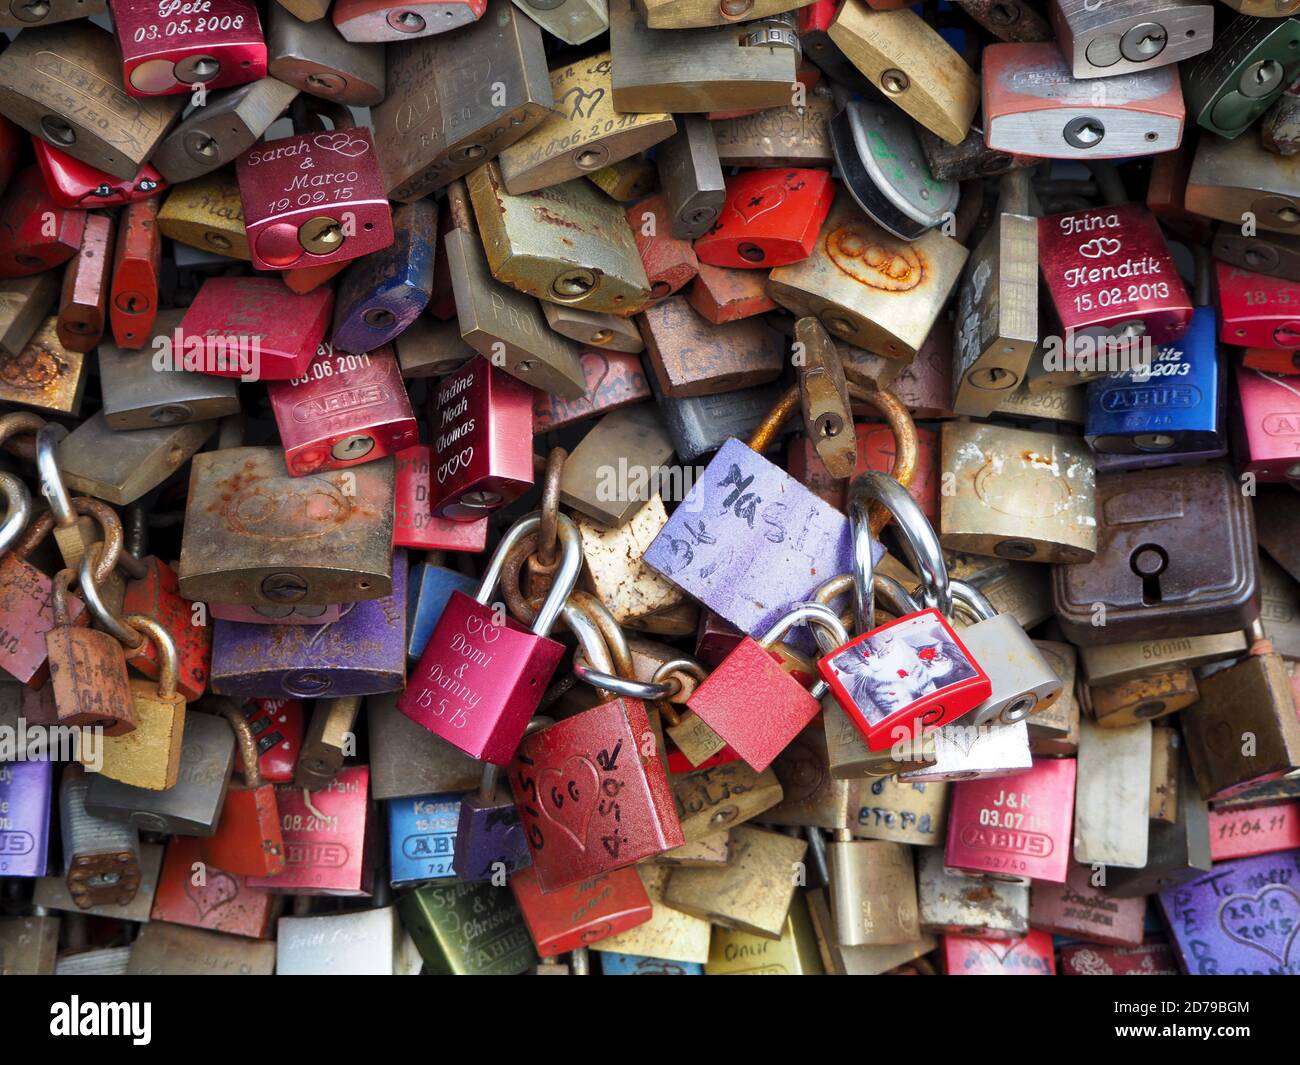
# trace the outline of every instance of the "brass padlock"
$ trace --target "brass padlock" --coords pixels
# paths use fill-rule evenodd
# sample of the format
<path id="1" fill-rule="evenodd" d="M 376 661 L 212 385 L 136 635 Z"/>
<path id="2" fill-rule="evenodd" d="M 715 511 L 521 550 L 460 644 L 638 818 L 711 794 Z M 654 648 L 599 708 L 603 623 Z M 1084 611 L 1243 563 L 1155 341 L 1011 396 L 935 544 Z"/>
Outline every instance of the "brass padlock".
<path id="1" fill-rule="evenodd" d="M 771 297 L 798 317 L 816 316 L 834 337 L 883 356 L 906 361 L 915 357 L 945 307 L 968 256 L 964 246 L 932 229 L 910 244 L 888 234 L 857 207 L 847 193 L 840 192 L 827 218 L 810 258 L 772 270 L 767 288 Z"/>
<path id="2" fill-rule="evenodd" d="M 223 170 L 173 187 L 158 213 L 157 224 L 162 236 L 205 252 L 237 259 L 251 260 L 239 189 L 233 171 Z"/>
<path id="3" fill-rule="evenodd" d="M 923 783 L 904 783 L 893 777 L 883 777 L 862 782 L 851 818 L 850 831 L 855 838 L 881 840 L 918 846 L 942 846 L 946 837 L 947 810 L 950 786 L 945 782 Z"/>
<path id="4" fill-rule="evenodd" d="M 603 416 L 587 434 L 565 461 L 560 486 L 560 497 L 562 503 L 608 526 L 619 527 L 627 523 L 649 499 L 653 490 L 650 473 L 667 466 L 671 459 L 673 447 L 652 405 L 642 404 L 617 410 Z M 648 472 L 643 478 L 629 477 L 626 491 L 610 491 L 610 479 L 630 470 L 634 466 Z"/>
<path id="5" fill-rule="evenodd" d="M 161 921 L 153 921 L 142 926 L 133 944 L 125 975 L 154 976 L 269 976 L 276 970 L 277 944 L 199 928 L 190 928 Z"/>
<path id="6" fill-rule="evenodd" d="M 799 105 L 792 104 L 712 122 L 717 157 L 722 165 L 761 168 L 807 168 L 828 167 L 836 163 L 829 129 L 835 113 L 835 103 L 820 86 Z M 661 174 L 663 165 L 660 155 Z"/>
<path id="7" fill-rule="evenodd" d="M 1182 636 L 1081 647 L 1079 651 L 1080 664 L 1087 683 L 1094 686 L 1126 680 L 1146 674 L 1183 668 L 1190 669 L 1243 654 L 1247 645 L 1242 632 L 1196 636 Z"/>
<path id="8" fill-rule="evenodd" d="M 910 10 L 871 11 L 862 0 L 845 0 L 828 32 L 832 40 L 864 75 L 890 99 L 926 128 L 951 144 L 959 144 L 966 136 L 979 104 L 980 82 L 963 60 L 921 16 Z"/>
<path id="9" fill-rule="evenodd" d="M 910 848 L 903 844 L 878 840 L 854 840 L 847 830 L 835 833 L 827 848 L 830 875 L 829 891 L 838 941 L 846 946 L 901 944 L 913 942 L 920 937 L 916 882 Z"/>
<path id="10" fill-rule="evenodd" d="M 359 696 L 318 700 L 313 710 L 295 768 L 294 785 L 307 790 L 318 790 L 329 785 L 342 767 L 346 754 L 356 751 L 356 740 L 353 730 L 362 703 Z"/>
<path id="11" fill-rule="evenodd" d="M 10 357 L 19 357 L 58 298 L 59 282 L 56 272 L 48 271 L 19 278 L 0 280 L 0 350 Z"/>
<path id="12" fill-rule="evenodd" d="M 87 376 L 86 356 L 80 352 L 67 349 L 60 342 L 57 333 L 57 318 L 50 317 L 43 321 L 25 344 L 12 353 L 6 348 L 0 335 L 0 402 L 47 413 L 78 417 Z M 9 283 L 0 283 L 0 316 L 3 316 L 4 286 Z M 101 353 L 107 345 L 101 345 Z"/>
<path id="13" fill-rule="evenodd" d="M 64 26 L 28 28 L 0 55 L 0 111 L 22 128 L 78 160 L 119 179 L 130 180 L 139 172 L 183 107 L 186 97 L 176 95 L 141 98 L 128 95 L 123 89 L 120 54 L 112 33 L 80 18 Z"/>
<path id="14" fill-rule="evenodd" d="M 512 195 L 527 193 L 578 178 L 643 151 L 672 136 L 676 129 L 672 115 L 665 113 L 621 113 L 613 107 L 611 54 L 605 50 L 550 71 L 552 92 L 558 110 L 528 134 L 503 150 L 497 159 L 504 188 Z"/>
<path id="15" fill-rule="evenodd" d="M 480 786 L 482 765 L 397 710 L 395 705 L 399 692 L 367 697 L 366 701 L 372 797 L 379 800 L 474 790 Z"/>
<path id="16" fill-rule="evenodd" d="M 823 712 L 830 773 L 839 780 L 866 777 L 881 779 L 891 777 L 899 773 L 932 767 L 936 764 L 937 756 L 933 732 L 918 740 L 898 744 L 880 751 L 870 750 L 861 731 L 840 707 L 832 694 L 823 697 Z"/>
<path id="17" fill-rule="evenodd" d="M 713 930 L 708 961 L 705 966 L 705 975 L 716 976 L 737 975 L 818 976 L 824 973 L 816 935 L 804 891 L 796 891 L 778 936 L 761 935 L 738 928 L 719 926 Z"/>
<path id="18" fill-rule="evenodd" d="M 1195 678 L 1189 669 L 1154 673 L 1085 689 L 1084 701 L 1093 720 L 1102 728 L 1126 728 L 1142 721 L 1153 720 L 1179 711 L 1197 700 L 1199 693 Z"/>
<path id="19" fill-rule="evenodd" d="M 781 801 L 784 792 L 771 767 L 758 774 L 741 760 L 673 776 L 670 780 L 677 812 L 687 844 L 698 841 L 721 830 L 734 828 L 751 819 L 760 818 L 762 813 Z"/>
<path id="20" fill-rule="evenodd" d="M 823 829 L 836 832 L 849 828 L 858 785 L 852 781 L 834 778 L 830 771 L 827 746 L 821 720 L 814 719 L 813 723 L 800 732 L 776 758 L 771 765 L 783 789 L 783 801 L 763 813 L 763 822 L 773 825 Z"/>
<path id="21" fill-rule="evenodd" d="M 1073 855 L 1077 862 L 1141 869 L 1147 861 L 1147 823 L 1149 819 L 1152 726 L 1144 721 L 1122 729 L 1103 729 L 1090 720 L 1082 720 L 1080 726 L 1074 817 Z"/>
<path id="22" fill-rule="evenodd" d="M 1214 136 L 1202 136 L 1199 141 L 1186 186 L 1185 201 L 1187 211 L 1240 226 L 1248 217 L 1259 229 L 1283 233 L 1300 233 L 1300 156 L 1280 156 L 1265 150 L 1255 138 L 1244 136 L 1229 140 Z"/>
<path id="23" fill-rule="evenodd" d="M 55 964 L 59 935 L 60 920 L 58 916 L 38 912 L 31 916 L 0 917 L 0 975 L 54 975 Z"/>
<path id="24" fill-rule="evenodd" d="M 806 316 L 795 323 L 795 357 L 800 393 L 800 410 L 806 437 L 811 441 L 818 457 L 832 478 L 842 479 L 852 476 L 857 466 L 858 450 L 845 367 L 838 348 L 818 319 Z"/>
<path id="25" fill-rule="evenodd" d="M 697 115 L 679 116 L 677 132 L 657 147 L 656 164 L 670 218 L 671 235 L 678 239 L 693 239 L 704 235 L 716 220 L 725 202 L 726 196 L 714 124 Z"/>
<path id="26" fill-rule="evenodd" d="M 1091 451 L 1076 438 L 968 422 L 948 422 L 943 425 L 941 469 L 953 475 L 952 491 L 941 492 L 940 540 L 945 548 L 1016 560 L 1062 563 L 1085 563 L 1095 555 L 1097 528 L 1095 517 L 1095 467 Z"/>
<path id="27" fill-rule="evenodd" d="M 667 906 L 664 901 L 664 892 L 671 870 L 665 865 L 643 863 L 635 867 L 651 903 L 651 917 L 647 922 L 591 943 L 590 950 L 669 961 L 702 964 L 708 959 L 712 926 L 706 921 Z"/>
<path id="28" fill-rule="evenodd" d="M 582 44 L 604 32 L 608 27 L 607 0 L 514 0 L 517 7 L 552 35 L 571 45 Z"/>
<path id="29" fill-rule="evenodd" d="M 671 30 L 651 29 L 638 16 L 635 0 L 611 0 L 609 14 L 610 48 L 613 64 L 613 103 L 618 111 L 692 113 L 777 107 L 790 104 L 800 50 L 797 34 L 789 23 L 756 21 L 736 27 L 724 26 Z"/>
<path id="30" fill-rule="evenodd" d="M 658 183 L 658 176 L 654 164 L 647 159 L 639 156 L 635 156 L 607 165 L 585 177 L 618 203 L 632 203 L 655 191 Z"/>

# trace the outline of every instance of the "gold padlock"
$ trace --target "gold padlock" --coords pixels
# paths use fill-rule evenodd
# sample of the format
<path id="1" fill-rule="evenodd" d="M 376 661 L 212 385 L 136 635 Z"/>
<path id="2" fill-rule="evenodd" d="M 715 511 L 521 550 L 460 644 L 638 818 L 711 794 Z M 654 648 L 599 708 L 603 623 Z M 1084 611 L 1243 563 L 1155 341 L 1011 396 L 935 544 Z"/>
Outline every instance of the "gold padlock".
<path id="1" fill-rule="evenodd" d="M 782 800 L 783 791 L 771 767 L 759 774 L 742 761 L 737 761 L 673 776 L 670 780 L 678 815 L 686 843 L 697 841 L 724 829 L 730 829 L 760 815 Z"/>
<path id="2" fill-rule="evenodd" d="M 11 353 L 0 335 L 0 402 L 52 414 L 79 415 L 86 379 L 86 354 L 65 348 L 60 342 L 56 330 L 57 318 L 51 316 L 43 321 L 25 344 L 16 352 Z M 4 287 L 0 284 L 0 315 L 4 314 Z"/>
<path id="3" fill-rule="evenodd" d="M 1125 728 L 1143 721 L 1152 720 L 1174 713 L 1190 705 L 1197 700 L 1199 693 L 1194 674 L 1188 668 L 1154 673 L 1087 689 L 1086 699 L 1093 720 L 1102 728 Z"/>
<path id="4" fill-rule="evenodd" d="M 903 844 L 877 840 L 854 840 L 846 829 L 836 833 L 827 848 L 830 875 L 829 888 L 834 925 L 839 943 L 848 946 L 901 944 L 916 941 L 920 936 L 916 884 L 910 847 Z"/>
<path id="5" fill-rule="evenodd" d="M 712 122 L 718 159 L 722 165 L 750 168 L 812 168 L 833 166 L 835 162 L 828 127 L 836 109 L 832 97 L 819 86 L 799 105 L 791 104 Z"/>
<path id="6" fill-rule="evenodd" d="M 650 499 L 657 486 L 656 479 L 671 460 L 673 446 L 653 405 L 642 404 L 613 411 L 603 416 L 587 434 L 565 461 L 560 486 L 560 498 L 562 503 L 607 526 L 618 528 L 628 523 Z"/>
<path id="7" fill-rule="evenodd" d="M 157 218 L 159 232 L 165 237 L 210 253 L 251 261 L 241 198 L 233 171 L 223 170 L 174 186 L 163 203 Z"/>
<path id="8" fill-rule="evenodd" d="M 760 935 L 737 928 L 722 926 L 715 927 L 712 934 L 709 959 L 705 966 L 705 974 L 712 976 L 734 975 L 817 976 L 825 972 L 804 892 L 795 893 L 778 938 Z"/>
<path id="9" fill-rule="evenodd" d="M 665 905 L 664 892 L 671 870 L 668 866 L 650 863 L 641 863 L 635 867 L 651 902 L 651 916 L 649 921 L 627 930 L 591 943 L 589 949 L 672 961 L 702 964 L 708 959 L 711 928 L 710 922 Z"/>
<path id="10" fill-rule="evenodd" d="M 881 840 L 917 846 L 942 846 L 946 839 L 946 832 L 949 786 L 947 782 L 902 782 L 892 775 L 861 782 L 849 830 L 855 838 Z"/>

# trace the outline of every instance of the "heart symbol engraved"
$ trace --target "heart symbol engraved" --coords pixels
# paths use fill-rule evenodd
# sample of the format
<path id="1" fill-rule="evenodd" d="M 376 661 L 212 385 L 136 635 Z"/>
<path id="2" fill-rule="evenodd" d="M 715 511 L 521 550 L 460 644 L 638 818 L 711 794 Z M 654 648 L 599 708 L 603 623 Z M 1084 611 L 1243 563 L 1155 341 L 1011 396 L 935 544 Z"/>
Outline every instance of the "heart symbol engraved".
<path id="1" fill-rule="evenodd" d="M 1095 259 L 1116 254 L 1120 249 L 1122 245 L 1120 240 L 1113 238 L 1098 237 L 1081 245 L 1078 253 L 1086 258 Z"/>
<path id="2" fill-rule="evenodd" d="M 1300 899 L 1292 889 L 1272 884 L 1255 895 L 1233 895 L 1225 899 L 1219 908 L 1218 917 L 1220 926 L 1231 939 L 1256 949 L 1275 959 L 1280 965 L 1285 966 L 1293 943 L 1300 928 Z"/>
<path id="3" fill-rule="evenodd" d="M 581 86 L 573 86 L 561 98 L 561 103 L 573 99 L 567 115 L 570 120 L 579 117 L 590 118 L 596 106 L 605 95 L 605 88 L 598 87 L 591 92 Z"/>
<path id="4" fill-rule="evenodd" d="M 573 840 L 580 849 L 586 851 L 586 838 L 591 820 L 595 812 L 599 789 L 599 776 L 596 766 L 584 756 L 575 755 L 567 759 L 561 768 L 546 768 L 540 771 L 538 781 L 539 797 L 543 814 Z"/>
<path id="5" fill-rule="evenodd" d="M 200 920 L 204 920 L 209 914 L 235 900 L 239 894 L 239 883 L 232 874 L 209 867 L 205 885 L 196 887 L 190 878 L 186 880 L 185 893 L 195 907 Z"/>
<path id="6" fill-rule="evenodd" d="M 744 198 L 733 203 L 733 208 L 747 223 L 764 214 L 779 207 L 785 199 L 785 190 L 775 183 L 763 186 Z"/>
<path id="7" fill-rule="evenodd" d="M 313 144 L 321 149 L 335 152 L 349 158 L 357 158 L 368 153 L 370 144 L 364 138 L 356 137 L 344 131 L 337 131 L 333 133 L 316 135 L 313 139 Z"/>
<path id="8" fill-rule="evenodd" d="M 497 626 L 494 619 L 484 619 L 471 613 L 466 618 L 464 623 L 466 632 L 472 636 L 476 636 L 484 644 L 490 644 L 499 639 L 501 626 Z"/>
<path id="9" fill-rule="evenodd" d="M 1236 744 L 1232 726 L 1228 722 L 1220 720 L 1214 723 L 1206 730 L 1205 736 L 1206 744 L 1212 752 L 1221 760 L 1227 760 L 1232 758 L 1236 752 Z"/>

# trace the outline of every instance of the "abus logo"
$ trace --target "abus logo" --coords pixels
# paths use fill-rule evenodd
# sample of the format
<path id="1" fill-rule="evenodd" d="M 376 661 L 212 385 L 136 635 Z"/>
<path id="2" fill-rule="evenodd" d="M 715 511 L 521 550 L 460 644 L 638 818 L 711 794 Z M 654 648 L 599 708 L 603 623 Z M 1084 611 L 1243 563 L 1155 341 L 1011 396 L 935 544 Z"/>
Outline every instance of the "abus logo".
<path id="1" fill-rule="evenodd" d="M 347 848 L 337 843 L 286 843 L 286 864 L 293 866 L 309 865 L 327 868 L 338 868 L 346 865 L 348 858 Z"/>
<path id="2" fill-rule="evenodd" d="M 1145 408 L 1162 408 L 1189 409 L 1199 405 L 1201 398 L 1200 390 L 1192 386 L 1123 386 L 1106 389 L 1102 395 L 1101 406 L 1106 412 L 1124 412 Z"/>
<path id="3" fill-rule="evenodd" d="M 1295 412 L 1277 412 L 1267 415 L 1264 419 L 1262 425 L 1263 431 L 1270 436 L 1290 436 L 1300 434 L 1300 411 Z"/>
<path id="4" fill-rule="evenodd" d="M 292 417 L 295 422 L 306 423 L 340 413 L 349 412 L 384 403 L 389 400 L 390 396 L 387 389 L 380 384 L 356 388 L 349 388 L 325 395 L 302 401 L 292 407 Z"/>
<path id="5" fill-rule="evenodd" d="M 17 856 L 31 853 L 34 847 L 34 838 L 30 833 L 23 831 L 7 831 L 0 834 L 0 855 L 7 856 Z"/>
<path id="6" fill-rule="evenodd" d="M 1051 854 L 1054 848 L 1051 838 L 1041 833 L 992 828 L 975 825 L 968 825 L 962 831 L 961 838 L 964 845 L 1036 857 L 1045 857 Z"/>

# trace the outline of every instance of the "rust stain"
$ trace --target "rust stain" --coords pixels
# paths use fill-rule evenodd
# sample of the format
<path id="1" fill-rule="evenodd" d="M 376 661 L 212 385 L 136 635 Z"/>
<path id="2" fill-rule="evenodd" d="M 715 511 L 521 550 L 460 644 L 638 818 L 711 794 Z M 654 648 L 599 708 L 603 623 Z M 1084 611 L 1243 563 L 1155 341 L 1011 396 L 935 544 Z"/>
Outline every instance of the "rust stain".
<path id="1" fill-rule="evenodd" d="M 557 214 L 544 205 L 535 203 L 532 208 L 534 216 L 537 222 L 582 232 L 582 226 Z"/>
<path id="2" fill-rule="evenodd" d="M 838 226 L 824 238 L 825 254 L 841 273 L 865 287 L 884 292 L 908 292 L 920 286 L 928 276 L 928 263 L 923 253 L 915 246 L 889 240 L 871 232 L 859 222 L 851 221 Z"/>

